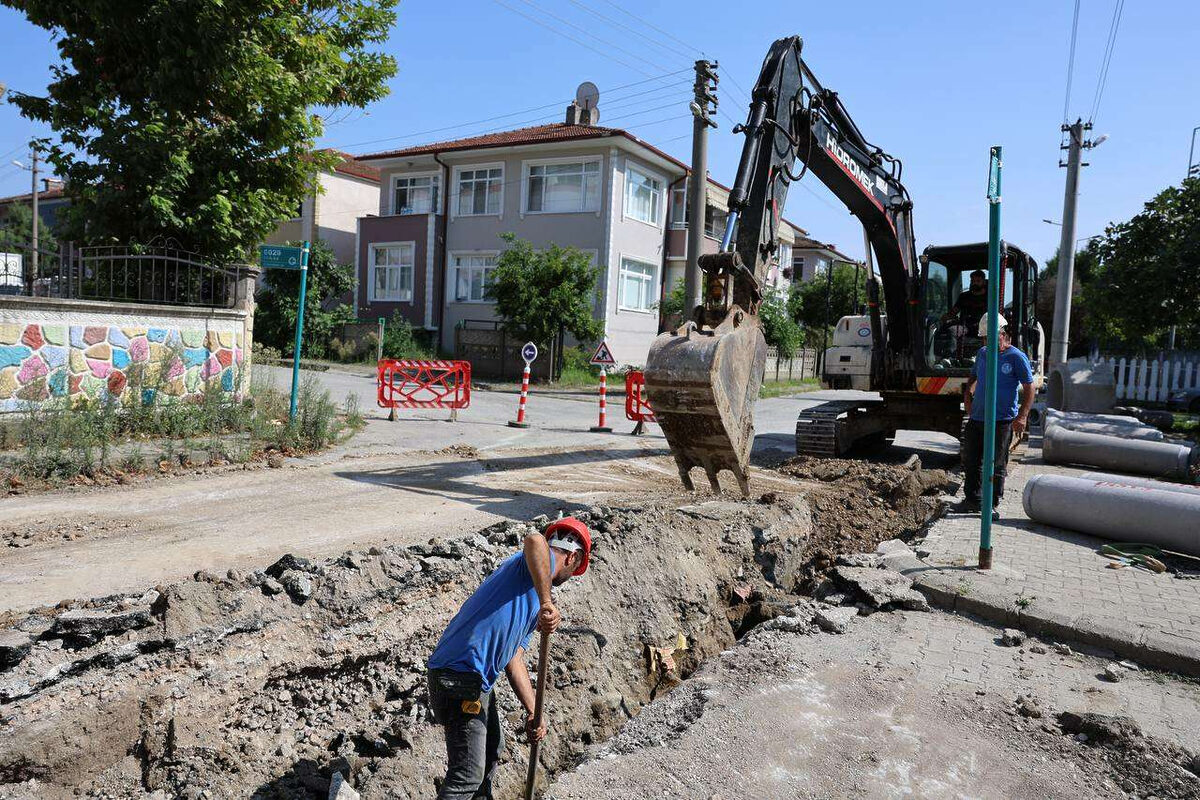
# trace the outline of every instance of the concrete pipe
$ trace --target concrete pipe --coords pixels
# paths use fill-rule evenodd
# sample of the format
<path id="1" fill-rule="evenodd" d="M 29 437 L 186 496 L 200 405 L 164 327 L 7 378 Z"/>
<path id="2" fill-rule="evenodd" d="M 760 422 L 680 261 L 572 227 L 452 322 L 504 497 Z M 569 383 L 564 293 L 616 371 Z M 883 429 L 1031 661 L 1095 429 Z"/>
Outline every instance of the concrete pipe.
<path id="1" fill-rule="evenodd" d="M 1051 418 L 1046 421 L 1046 429 L 1057 426 L 1071 430 L 1129 439 L 1148 441 L 1161 441 L 1165 438 L 1162 432 L 1152 427 L 1139 425 L 1131 426 L 1073 420 L 1064 420 Z"/>
<path id="2" fill-rule="evenodd" d="M 1116 390 L 1114 372 L 1110 367 L 1090 363 L 1085 359 L 1073 359 L 1065 363 L 1054 366 L 1047 377 L 1047 407 L 1054 409 L 1088 412 L 1106 412 L 1116 404 Z"/>
<path id="3" fill-rule="evenodd" d="M 1200 460 L 1200 448 L 1163 442 L 1143 441 L 1072 430 L 1053 424 L 1043 435 L 1043 457 L 1046 463 L 1071 463 L 1176 480 L 1190 484 L 1190 468 Z"/>
<path id="4" fill-rule="evenodd" d="M 1148 543 L 1177 552 L 1200 555 L 1200 497 L 1182 493 L 1160 492 L 1143 487 L 1119 486 L 1104 482 L 1059 475 L 1039 474 L 1027 481 L 1022 497 L 1025 514 L 1035 521 L 1118 541 Z"/>
<path id="5" fill-rule="evenodd" d="M 1051 420 L 1085 422 L 1116 425 L 1123 425 L 1133 427 L 1145 427 L 1144 423 L 1132 415 L 1125 415 L 1090 413 L 1070 412 L 1053 409 L 1046 409 L 1046 419 Z"/>
<path id="6" fill-rule="evenodd" d="M 1200 487 L 1160 481 L 1148 478 L 1143 478 L 1130 476 L 1096 472 L 1087 472 L 1078 477 L 1094 481 L 1149 488 L 1158 490 L 1191 494 L 1200 497 Z"/>

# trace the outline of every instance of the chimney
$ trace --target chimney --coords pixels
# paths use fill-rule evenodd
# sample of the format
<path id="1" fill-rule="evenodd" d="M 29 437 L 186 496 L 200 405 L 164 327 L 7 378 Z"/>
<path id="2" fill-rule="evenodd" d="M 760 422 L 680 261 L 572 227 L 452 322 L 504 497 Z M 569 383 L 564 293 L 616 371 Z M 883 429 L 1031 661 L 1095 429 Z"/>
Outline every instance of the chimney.
<path id="1" fill-rule="evenodd" d="M 565 122 L 569 125 L 576 125 L 589 126 L 595 124 L 596 114 L 595 110 L 585 108 L 574 101 L 567 106 Z"/>

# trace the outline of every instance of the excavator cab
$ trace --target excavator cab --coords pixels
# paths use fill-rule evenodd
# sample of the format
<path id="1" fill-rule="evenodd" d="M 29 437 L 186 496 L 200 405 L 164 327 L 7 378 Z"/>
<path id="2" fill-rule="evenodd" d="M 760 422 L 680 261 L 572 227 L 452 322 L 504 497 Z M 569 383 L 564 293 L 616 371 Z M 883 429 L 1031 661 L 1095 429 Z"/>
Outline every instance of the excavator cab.
<path id="1" fill-rule="evenodd" d="M 953 381 L 956 391 L 971 373 L 976 355 L 984 340 L 978 335 L 979 321 L 986 313 L 988 297 L 986 242 L 961 245 L 927 247 L 920 258 L 921 270 L 918 319 L 922 334 L 918 341 L 918 375 L 962 380 Z M 1011 244 L 1002 243 L 1000 285 L 1001 313 L 1009 323 L 1014 345 L 1026 353 L 1035 365 L 1040 362 L 1041 332 L 1034 316 L 1037 291 L 1037 264 L 1028 254 Z"/>

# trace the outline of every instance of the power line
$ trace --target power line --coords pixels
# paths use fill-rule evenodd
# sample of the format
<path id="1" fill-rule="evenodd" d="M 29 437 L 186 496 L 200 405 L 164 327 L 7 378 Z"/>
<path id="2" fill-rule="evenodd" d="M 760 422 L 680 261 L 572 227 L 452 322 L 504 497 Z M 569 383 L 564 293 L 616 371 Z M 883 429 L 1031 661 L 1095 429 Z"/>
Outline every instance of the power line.
<path id="1" fill-rule="evenodd" d="M 475 125 L 496 121 L 551 108 L 559 108 L 575 98 L 571 98 L 529 108 L 476 120 L 467 121 L 411 133 L 359 142 L 331 146 L 341 148 L 353 148 L 367 145 L 413 138 L 446 131 L 457 130 Z M 690 67 L 614 87 L 605 91 L 617 92 L 691 71 Z M 626 99 L 665 87 L 655 87 L 652 89 L 616 98 Z M 690 81 L 680 81 L 678 85 L 687 85 Z"/>
<path id="2" fill-rule="evenodd" d="M 703 56 L 707 56 L 704 51 L 685 42 L 667 31 L 660 28 L 644 18 L 630 12 L 617 3 L 612 0 L 602 0 L 602 1 L 626 15 L 679 44 L 691 52 L 697 52 Z"/>
<path id="3" fill-rule="evenodd" d="M 656 69 L 670 69 L 641 55 L 600 37 L 591 31 L 539 6 L 531 0 L 519 0 L 523 3 L 538 12 L 589 37 L 600 44 L 626 54 Z"/>
<path id="4" fill-rule="evenodd" d="M 1066 86 L 1063 115 L 1064 125 L 1068 122 L 1070 100 L 1071 96 L 1073 77 L 1073 69 L 1075 58 L 1078 26 L 1080 7 L 1080 0 L 1075 0 L 1073 18 L 1070 41 L 1069 56 L 1067 68 Z"/>
<path id="5" fill-rule="evenodd" d="M 627 31 L 657 46 L 670 48 L 675 54 L 694 60 L 694 51 L 686 51 L 663 42 L 647 35 L 639 29 L 616 20 L 586 5 L 578 0 L 568 0 L 574 5 L 597 17 L 613 26 Z"/>
<path id="6" fill-rule="evenodd" d="M 538 25 L 606 58 L 636 71 L 643 75 L 651 75 L 646 70 L 598 49 L 590 44 L 544 22 L 522 11 L 507 4 L 501 0 L 492 0 L 498 5 L 529 20 Z"/>
<path id="7" fill-rule="evenodd" d="M 1123 11 L 1124 0 L 1116 0 L 1108 39 L 1105 50 L 1092 108 L 1089 118 L 1089 122 L 1094 123 L 1102 98 L 1108 74 Z"/>

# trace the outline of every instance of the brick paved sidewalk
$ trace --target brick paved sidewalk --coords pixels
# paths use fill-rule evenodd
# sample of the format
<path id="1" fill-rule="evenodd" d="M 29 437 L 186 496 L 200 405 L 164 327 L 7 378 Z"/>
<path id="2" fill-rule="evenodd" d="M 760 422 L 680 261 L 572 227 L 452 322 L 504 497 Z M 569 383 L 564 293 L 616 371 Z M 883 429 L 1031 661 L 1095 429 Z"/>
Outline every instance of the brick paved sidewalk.
<path id="1" fill-rule="evenodd" d="M 1153 665 L 1200 677 L 1200 579 L 1183 579 L 1138 568 L 1107 569 L 1108 560 L 1097 552 L 1105 540 L 1033 522 L 1023 512 L 1021 497 L 1027 479 L 1038 473 L 1079 474 L 1085 471 L 1042 463 L 1040 448 L 1030 447 L 1010 461 L 1010 477 L 1000 508 L 1002 519 L 993 524 L 994 565 L 990 573 L 975 570 L 979 544 L 979 513 L 965 513 L 954 509 L 932 525 L 924 541 L 913 545 L 924 564 L 903 569 L 935 602 L 1034 632 L 1099 646 Z"/>

